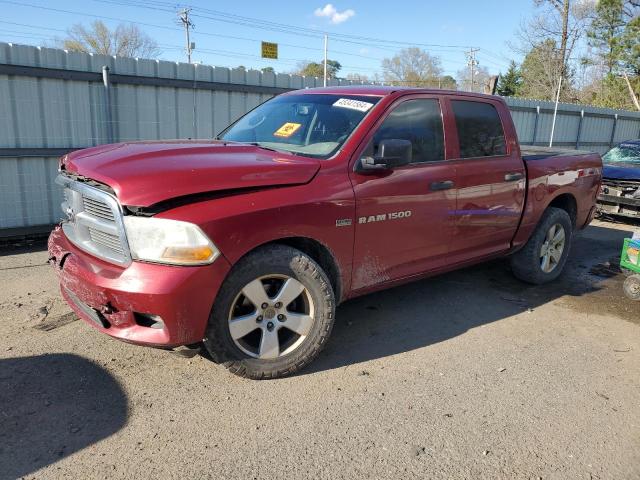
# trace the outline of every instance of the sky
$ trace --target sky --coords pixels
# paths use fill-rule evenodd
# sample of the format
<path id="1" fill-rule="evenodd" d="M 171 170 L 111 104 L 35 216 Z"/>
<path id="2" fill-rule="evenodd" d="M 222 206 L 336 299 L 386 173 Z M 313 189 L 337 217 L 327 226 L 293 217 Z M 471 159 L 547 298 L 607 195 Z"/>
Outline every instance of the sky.
<path id="1" fill-rule="evenodd" d="M 391 57 L 402 48 L 417 46 L 440 58 L 444 74 L 454 75 L 467 66 L 466 52 L 472 47 L 481 49 L 475 54 L 480 66 L 495 74 L 505 71 L 511 58 L 518 60 L 519 56 L 508 44 L 514 41 L 517 26 L 536 12 L 532 0 L 461 0 L 448 2 L 429 0 L 400 0 L 381 2 L 366 0 L 311 1 L 307 0 L 269 2 L 265 1 L 221 1 L 189 0 L 185 3 L 176 3 L 166 0 L 24 0 L 0 0 L 3 14 L 0 18 L 0 41 L 33 45 L 53 46 L 72 24 L 87 24 L 99 19 L 111 27 L 124 22 L 133 23 L 158 42 L 163 60 L 186 62 L 184 32 L 178 20 L 178 10 L 186 5 L 192 6 L 192 20 L 195 25 L 190 38 L 196 45 L 192 61 L 217 66 L 256 68 L 271 66 L 278 72 L 289 73 L 302 61 L 321 61 L 323 57 L 323 32 L 328 35 L 328 57 L 342 64 L 341 76 L 356 72 L 371 77 L 381 72 L 380 64 L 383 58 Z M 279 57 L 277 61 L 260 58 L 260 41 L 279 43 Z"/>

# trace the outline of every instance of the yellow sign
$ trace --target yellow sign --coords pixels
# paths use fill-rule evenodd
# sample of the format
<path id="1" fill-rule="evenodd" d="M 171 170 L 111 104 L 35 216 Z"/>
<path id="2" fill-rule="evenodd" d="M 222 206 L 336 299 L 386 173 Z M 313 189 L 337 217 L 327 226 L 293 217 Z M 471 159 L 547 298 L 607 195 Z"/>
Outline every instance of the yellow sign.
<path id="1" fill-rule="evenodd" d="M 302 125 L 298 123 L 287 122 L 280 127 L 273 135 L 275 136 L 287 138 L 293 135 Z"/>
<path id="2" fill-rule="evenodd" d="M 278 44 L 276 43 L 264 42 L 264 40 L 261 45 L 262 58 L 277 59 L 278 57 Z"/>

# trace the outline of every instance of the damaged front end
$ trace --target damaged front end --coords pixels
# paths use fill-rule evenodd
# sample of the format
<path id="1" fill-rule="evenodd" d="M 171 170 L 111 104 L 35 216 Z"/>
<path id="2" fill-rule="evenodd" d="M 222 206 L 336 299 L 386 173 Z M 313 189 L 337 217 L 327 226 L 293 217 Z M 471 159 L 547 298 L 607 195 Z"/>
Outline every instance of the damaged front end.
<path id="1" fill-rule="evenodd" d="M 147 218 L 124 213 L 130 213 L 107 186 L 65 173 L 59 175 L 57 182 L 63 186 L 64 200 L 61 206 L 67 218 L 51 232 L 48 245 L 49 261 L 58 276 L 62 296 L 76 314 L 88 324 L 102 332 L 126 342 L 163 348 L 170 348 L 196 344 L 203 339 L 214 297 L 231 267 L 197 225 L 166 219 Z M 193 256 L 196 250 L 207 254 Z"/>
<path id="2" fill-rule="evenodd" d="M 597 202 L 597 209 L 599 214 L 621 216 L 635 218 L 640 218 L 640 179 L 618 179 L 604 178 L 601 187 Z"/>

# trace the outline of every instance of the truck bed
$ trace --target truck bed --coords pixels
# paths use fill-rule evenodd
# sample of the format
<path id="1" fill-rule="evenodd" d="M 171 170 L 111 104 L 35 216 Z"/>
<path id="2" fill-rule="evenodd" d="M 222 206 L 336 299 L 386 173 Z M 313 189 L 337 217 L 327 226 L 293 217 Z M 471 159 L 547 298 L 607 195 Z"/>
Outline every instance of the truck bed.
<path id="1" fill-rule="evenodd" d="M 570 156 L 574 157 L 594 155 L 594 152 L 585 150 L 565 149 L 554 147 L 530 146 L 521 145 L 521 152 L 523 160 L 527 161 L 534 161 L 554 157 L 561 157 Z"/>

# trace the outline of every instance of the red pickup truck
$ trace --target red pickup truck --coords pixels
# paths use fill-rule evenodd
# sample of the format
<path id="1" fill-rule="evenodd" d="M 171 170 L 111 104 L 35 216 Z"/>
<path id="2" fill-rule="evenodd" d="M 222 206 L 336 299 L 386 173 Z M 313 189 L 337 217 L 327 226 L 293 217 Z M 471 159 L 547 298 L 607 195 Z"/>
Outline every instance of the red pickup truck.
<path id="1" fill-rule="evenodd" d="M 131 142 L 88 148 L 62 157 L 57 182 L 64 187 L 63 210 L 68 218 L 50 234 L 50 260 L 59 276 L 62 295 L 77 314 L 100 331 L 128 342 L 170 349 L 204 346 L 216 362 L 223 363 L 235 374 L 258 379 L 289 375 L 309 363 L 321 351 L 331 332 L 337 304 L 353 297 L 508 254 L 516 278 L 536 284 L 554 280 L 564 268 L 574 231 L 585 227 L 592 218 L 603 169 L 599 154 L 533 148 L 522 153 L 507 105 L 498 97 L 438 90 L 368 86 L 312 89 L 288 93 L 267 101 L 225 129 L 214 141 Z"/>

